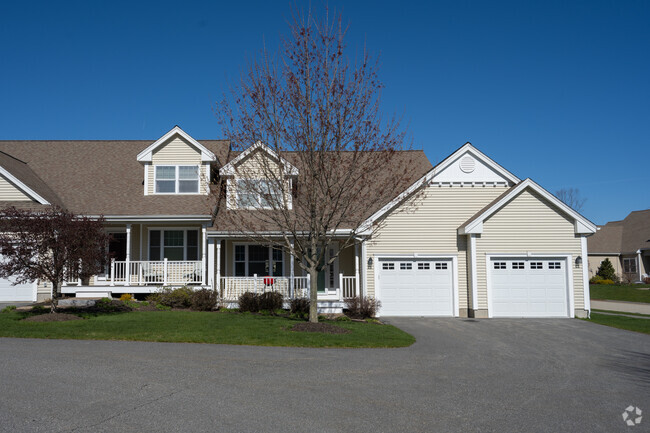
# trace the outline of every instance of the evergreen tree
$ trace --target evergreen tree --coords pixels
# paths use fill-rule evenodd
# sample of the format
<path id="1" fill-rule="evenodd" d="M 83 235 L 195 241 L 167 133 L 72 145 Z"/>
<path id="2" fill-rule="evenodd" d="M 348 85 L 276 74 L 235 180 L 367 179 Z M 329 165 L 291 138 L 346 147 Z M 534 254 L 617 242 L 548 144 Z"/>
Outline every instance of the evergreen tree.
<path id="1" fill-rule="evenodd" d="M 617 279 L 616 272 L 613 265 L 607 257 L 604 261 L 602 261 L 600 266 L 596 274 L 604 279 L 608 279 L 614 281 Z"/>

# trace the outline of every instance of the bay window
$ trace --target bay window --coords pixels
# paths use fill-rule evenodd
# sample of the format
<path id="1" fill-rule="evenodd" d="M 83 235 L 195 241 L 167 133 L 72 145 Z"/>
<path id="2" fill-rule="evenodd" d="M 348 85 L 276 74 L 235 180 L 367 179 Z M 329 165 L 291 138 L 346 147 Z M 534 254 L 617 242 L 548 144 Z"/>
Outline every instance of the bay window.
<path id="1" fill-rule="evenodd" d="M 155 193 L 166 194 L 171 194 L 175 193 L 184 194 L 194 194 L 199 193 L 199 166 L 185 165 L 158 165 L 154 167 L 154 175 Z"/>
<path id="2" fill-rule="evenodd" d="M 186 260 L 191 261 L 195 261 L 199 259 L 199 230 L 163 229 L 159 230 L 149 230 L 149 260 L 156 261 L 166 259 L 174 261 L 181 261 Z"/>

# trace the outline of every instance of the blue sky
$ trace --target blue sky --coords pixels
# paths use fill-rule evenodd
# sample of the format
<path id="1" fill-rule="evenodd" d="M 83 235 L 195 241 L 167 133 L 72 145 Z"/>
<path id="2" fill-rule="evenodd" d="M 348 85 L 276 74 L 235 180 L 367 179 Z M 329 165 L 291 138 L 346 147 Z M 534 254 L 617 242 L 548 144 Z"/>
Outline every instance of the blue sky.
<path id="1" fill-rule="evenodd" d="M 398 113 L 409 123 L 415 147 L 424 149 L 434 165 L 468 140 L 520 178 L 530 177 L 552 192 L 563 187 L 577 187 L 587 200 L 582 214 L 599 224 L 624 217 L 633 210 L 650 208 L 650 1 L 594 1 L 484 2 L 462 1 L 385 2 L 376 1 L 329 1 L 330 7 L 341 11 L 349 24 L 348 45 L 352 57 L 365 46 L 380 55 L 384 82 L 383 107 L 385 114 Z M 263 44 L 275 48 L 290 11 L 290 2 L 251 1 L 245 2 L 181 2 L 64 1 L 58 2 L 6 2 L 2 5 L 0 33 L 0 139 L 156 139 L 177 123 L 195 138 L 222 138 L 211 108 L 230 82 L 235 81 L 248 59 L 257 55 Z M 311 1 L 316 11 L 325 3 Z"/>

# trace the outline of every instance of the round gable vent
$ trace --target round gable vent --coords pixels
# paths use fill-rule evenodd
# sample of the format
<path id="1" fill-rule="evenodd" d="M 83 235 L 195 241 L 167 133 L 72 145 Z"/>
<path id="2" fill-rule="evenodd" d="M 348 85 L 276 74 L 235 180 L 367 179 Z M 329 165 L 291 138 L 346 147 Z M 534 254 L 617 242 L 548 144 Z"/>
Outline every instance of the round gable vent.
<path id="1" fill-rule="evenodd" d="M 460 167 L 462 171 L 466 173 L 470 173 L 474 171 L 475 169 L 476 163 L 475 159 L 470 156 L 466 156 L 461 159 L 460 163 Z"/>

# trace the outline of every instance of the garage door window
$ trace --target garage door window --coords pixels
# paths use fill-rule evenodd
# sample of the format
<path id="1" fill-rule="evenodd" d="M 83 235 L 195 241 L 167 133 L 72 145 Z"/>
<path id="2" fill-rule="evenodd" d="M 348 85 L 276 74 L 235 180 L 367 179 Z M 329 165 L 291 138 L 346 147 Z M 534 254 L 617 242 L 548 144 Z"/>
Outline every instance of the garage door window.
<path id="1" fill-rule="evenodd" d="M 447 263 L 436 263 L 435 265 L 435 269 L 438 270 L 446 270 L 447 268 Z"/>
<path id="2" fill-rule="evenodd" d="M 543 269 L 543 263 L 541 262 L 531 262 L 530 265 L 531 269 Z"/>
<path id="3" fill-rule="evenodd" d="M 418 265 L 418 270 L 429 270 L 430 268 L 430 263 L 419 262 Z"/>
<path id="4" fill-rule="evenodd" d="M 382 269 L 385 270 L 394 270 L 395 268 L 395 267 L 394 263 L 383 263 L 382 265 Z"/>
<path id="5" fill-rule="evenodd" d="M 549 262 L 549 269 L 561 269 L 561 262 Z"/>
<path id="6" fill-rule="evenodd" d="M 402 262 L 401 264 L 400 262 L 400 270 L 411 270 L 412 268 L 412 263 L 406 263 Z"/>
<path id="7" fill-rule="evenodd" d="M 513 262 L 512 265 L 512 269 L 525 269 L 525 263 L 523 262 Z"/>
<path id="8" fill-rule="evenodd" d="M 494 262 L 494 269 L 506 269 L 506 263 L 504 262 Z"/>

